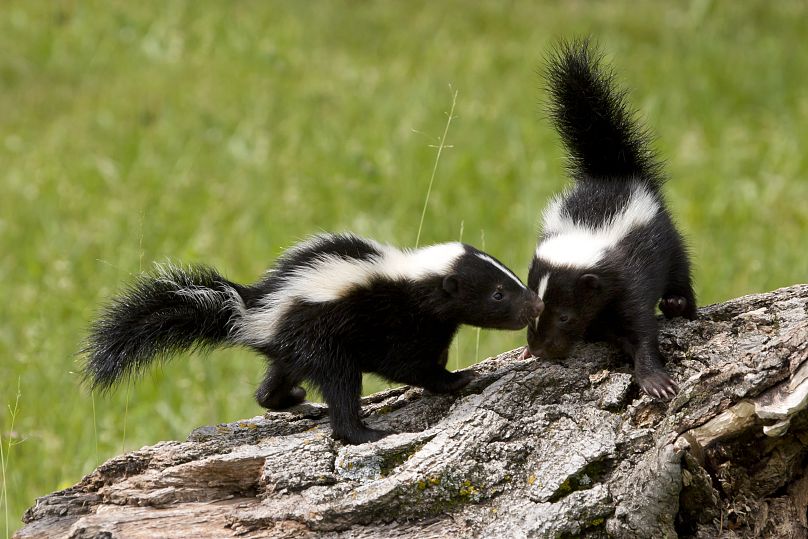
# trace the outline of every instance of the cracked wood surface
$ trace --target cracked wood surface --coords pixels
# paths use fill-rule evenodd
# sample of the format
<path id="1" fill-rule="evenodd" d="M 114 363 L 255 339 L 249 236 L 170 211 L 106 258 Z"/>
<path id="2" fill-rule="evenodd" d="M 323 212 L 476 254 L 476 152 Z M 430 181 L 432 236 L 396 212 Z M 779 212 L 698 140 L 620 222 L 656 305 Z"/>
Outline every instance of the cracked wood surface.
<path id="1" fill-rule="evenodd" d="M 698 320 L 662 322 L 659 340 L 668 368 L 682 389 L 671 403 L 658 403 L 639 393 L 619 352 L 604 344 L 583 345 L 566 361 L 519 360 L 519 349 L 474 365 L 477 379 L 457 396 L 442 396 L 407 387 L 385 391 L 363 399 L 367 425 L 400 433 L 371 444 L 350 447 L 331 440 L 324 406 L 310 404 L 224 425 L 196 428 L 185 442 L 162 442 L 109 460 L 72 487 L 40 498 L 24 517 L 25 525 L 14 537 L 128 538 L 181 537 L 483 537 L 807 537 L 808 464 L 808 315 L 808 284 L 701 308 Z"/>

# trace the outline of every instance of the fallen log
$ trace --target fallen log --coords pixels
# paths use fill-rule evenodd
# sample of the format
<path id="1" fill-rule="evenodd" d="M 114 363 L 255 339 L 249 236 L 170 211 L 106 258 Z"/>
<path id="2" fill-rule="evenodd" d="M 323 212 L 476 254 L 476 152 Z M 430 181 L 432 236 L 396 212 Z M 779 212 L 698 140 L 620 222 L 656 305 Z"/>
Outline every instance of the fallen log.
<path id="1" fill-rule="evenodd" d="M 763 294 L 747 296 L 701 309 L 697 320 L 661 323 L 660 346 L 681 391 L 671 403 L 659 403 L 640 393 L 619 351 L 602 343 L 582 346 L 564 362 L 519 359 L 519 349 L 474 365 L 477 379 L 457 396 L 433 395 L 419 389 L 402 386 L 364 398 L 364 416 L 368 426 L 399 432 L 375 443 L 349 447 L 331 439 L 324 405 L 310 404 L 228 424 L 195 429 L 186 442 L 164 442 L 110 459 L 74 486 L 42 497 L 26 513 L 18 539 L 49 537 L 93 538 L 218 537 L 385 537 L 389 538 L 472 537 L 808 537 L 808 411 L 808 285 L 799 285 Z"/>

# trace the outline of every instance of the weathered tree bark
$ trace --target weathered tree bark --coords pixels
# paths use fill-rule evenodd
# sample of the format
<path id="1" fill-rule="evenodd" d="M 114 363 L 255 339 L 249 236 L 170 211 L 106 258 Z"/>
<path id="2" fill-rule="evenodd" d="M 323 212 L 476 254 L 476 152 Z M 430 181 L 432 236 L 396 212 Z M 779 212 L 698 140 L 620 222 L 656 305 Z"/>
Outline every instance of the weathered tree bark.
<path id="1" fill-rule="evenodd" d="M 436 396 L 408 386 L 379 393 L 363 400 L 368 425 L 401 433 L 371 444 L 349 447 L 331 440 L 324 407 L 311 404 L 230 424 L 196 429 L 186 442 L 165 442 L 111 459 L 71 488 L 42 497 L 26 514 L 18 538 L 53 537 L 296 537 L 674 537 L 808 537 L 808 412 L 802 411 L 808 401 L 808 284 L 702 308 L 698 321 L 662 323 L 659 341 L 682 392 L 667 405 L 640 394 L 618 352 L 605 345 L 586 345 L 565 362 L 519 360 L 517 350 L 475 365 L 478 378 L 459 396 Z"/>

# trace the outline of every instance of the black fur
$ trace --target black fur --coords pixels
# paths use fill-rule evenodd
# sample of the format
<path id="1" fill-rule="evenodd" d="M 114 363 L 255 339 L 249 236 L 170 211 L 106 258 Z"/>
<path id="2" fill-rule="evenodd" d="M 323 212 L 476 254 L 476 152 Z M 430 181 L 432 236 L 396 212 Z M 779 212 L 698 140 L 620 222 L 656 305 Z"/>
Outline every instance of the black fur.
<path id="1" fill-rule="evenodd" d="M 185 269 L 167 266 L 151 275 L 140 276 L 126 291 L 107 305 L 93 326 L 83 351 L 89 357 L 84 371 L 91 380 L 94 388 L 105 390 L 122 379 L 130 376 L 143 369 L 155 358 L 165 358 L 181 350 L 215 347 L 226 343 L 231 329 L 232 313 L 223 307 L 233 291 L 239 291 L 241 287 L 224 279 L 212 269 L 204 266 L 196 266 Z M 200 302 L 194 292 L 212 291 L 211 300 L 218 296 L 218 301 Z"/>
<path id="2" fill-rule="evenodd" d="M 550 116 L 569 153 L 571 174 L 575 177 L 583 175 L 605 179 L 614 178 L 618 180 L 633 177 L 659 186 L 663 180 L 661 163 L 655 158 L 650 142 L 651 136 L 648 130 L 635 120 L 635 115 L 625 101 L 626 92 L 617 87 L 613 72 L 601 67 L 601 55 L 593 49 L 588 39 L 570 43 L 562 42 L 550 57 L 546 73 L 551 99 Z"/>
<path id="3" fill-rule="evenodd" d="M 166 283 L 159 275 L 142 277 L 122 297 L 114 301 L 92 328 L 86 351 L 89 357 L 86 372 L 96 386 L 108 387 L 124 376 L 143 369 L 154 358 L 167 356 L 192 346 L 241 344 L 257 350 L 270 361 L 267 372 L 255 395 L 260 405 L 276 410 L 297 404 L 306 398 L 300 383 L 307 379 L 319 388 L 328 405 L 334 437 L 352 444 L 381 439 L 386 433 L 365 427 L 359 418 L 362 372 L 373 372 L 395 382 L 416 385 L 438 393 L 453 392 L 470 383 L 471 373 L 446 371 L 449 345 L 460 324 L 507 329 L 519 329 L 540 312 L 541 304 L 536 295 L 476 255 L 481 253 L 470 246 L 463 246 L 464 253 L 445 275 L 431 275 L 414 280 L 376 277 L 363 286 L 354 287 L 338 300 L 325 302 L 298 301 L 282 316 L 272 339 L 264 341 L 244 333 L 244 320 L 265 307 L 266 295 L 282 291 L 297 270 L 316 265 L 324 254 L 374 263 L 380 255 L 378 245 L 351 235 L 322 235 L 287 252 L 260 282 L 243 288 L 224 279 L 208 268 L 171 271 L 180 288 Z M 190 290 L 211 290 L 207 304 L 195 305 L 186 301 Z"/>
<path id="4" fill-rule="evenodd" d="M 587 40 L 562 44 L 549 61 L 548 74 L 551 98 L 550 115 L 571 157 L 569 170 L 575 184 L 561 198 L 561 209 L 573 222 L 594 228 L 605 224 L 625 207 L 633 192 L 640 188 L 651 194 L 660 209 L 646 225 L 635 228 L 604 255 L 594 267 L 559 266 L 535 256 L 529 272 L 528 287 L 537 290 L 544 275 L 551 274 L 543 297 L 545 308 L 537 323 L 528 325 L 528 354 L 547 357 L 566 357 L 575 343 L 581 340 L 609 340 L 620 345 L 634 360 L 636 378 L 643 389 L 653 397 L 671 399 L 679 389 L 665 371 L 658 347 L 655 311 L 657 302 L 666 317 L 683 316 L 693 320 L 696 316 L 696 302 L 691 283 L 690 267 L 687 252 L 666 208 L 660 188 L 663 182 L 660 163 L 652 151 L 649 134 L 635 119 L 625 100 L 625 93 L 615 86 L 613 75 L 600 66 L 600 58 Z M 539 238 L 539 246 L 553 236 L 545 230 Z"/>

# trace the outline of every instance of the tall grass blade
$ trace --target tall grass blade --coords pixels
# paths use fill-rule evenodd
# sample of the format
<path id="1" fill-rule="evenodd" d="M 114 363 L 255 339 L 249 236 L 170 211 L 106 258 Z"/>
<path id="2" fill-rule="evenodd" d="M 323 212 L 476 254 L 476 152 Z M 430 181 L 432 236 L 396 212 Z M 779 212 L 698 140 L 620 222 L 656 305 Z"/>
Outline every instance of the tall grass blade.
<path id="1" fill-rule="evenodd" d="M 437 149 L 436 157 L 429 182 L 427 191 L 421 215 L 415 245 L 416 249 L 419 245 L 425 216 L 438 166 L 443 149 L 447 147 L 445 143 L 449 128 L 454 117 L 454 113 L 458 91 L 454 90 L 452 98 L 452 102 L 450 110 L 448 114 L 445 128 Z"/>

